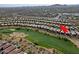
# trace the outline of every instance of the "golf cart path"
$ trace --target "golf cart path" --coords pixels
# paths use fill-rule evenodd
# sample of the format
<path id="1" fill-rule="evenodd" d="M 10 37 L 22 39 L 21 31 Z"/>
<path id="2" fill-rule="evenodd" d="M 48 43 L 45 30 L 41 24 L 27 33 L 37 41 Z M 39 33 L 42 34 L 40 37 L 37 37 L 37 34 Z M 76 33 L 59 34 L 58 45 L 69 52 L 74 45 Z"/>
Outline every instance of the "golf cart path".
<path id="1" fill-rule="evenodd" d="M 70 41 L 74 43 L 77 47 L 78 49 L 79 47 L 79 39 L 73 38 L 68 38 Z"/>

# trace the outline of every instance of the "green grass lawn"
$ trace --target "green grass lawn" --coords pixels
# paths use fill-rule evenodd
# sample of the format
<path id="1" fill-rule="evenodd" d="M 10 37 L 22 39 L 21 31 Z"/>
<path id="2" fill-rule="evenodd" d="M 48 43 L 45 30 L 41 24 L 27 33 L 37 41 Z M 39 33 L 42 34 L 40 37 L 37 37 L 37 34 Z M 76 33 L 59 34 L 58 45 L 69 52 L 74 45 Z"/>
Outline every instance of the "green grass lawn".
<path id="1" fill-rule="evenodd" d="M 72 43 L 69 41 L 65 41 L 64 39 L 60 39 L 57 37 L 46 35 L 42 33 L 40 33 L 36 31 L 24 29 L 18 29 L 14 31 L 12 31 L 8 29 L 2 29 L 4 30 L 0 29 L 0 33 L 5 33 L 18 32 L 23 32 L 29 35 L 28 37 L 31 42 L 35 43 L 40 46 L 42 46 L 48 48 L 55 48 L 60 51 L 64 53 L 70 53 L 68 54 L 75 53 L 79 53 L 79 48 L 75 48 L 77 47 Z"/>

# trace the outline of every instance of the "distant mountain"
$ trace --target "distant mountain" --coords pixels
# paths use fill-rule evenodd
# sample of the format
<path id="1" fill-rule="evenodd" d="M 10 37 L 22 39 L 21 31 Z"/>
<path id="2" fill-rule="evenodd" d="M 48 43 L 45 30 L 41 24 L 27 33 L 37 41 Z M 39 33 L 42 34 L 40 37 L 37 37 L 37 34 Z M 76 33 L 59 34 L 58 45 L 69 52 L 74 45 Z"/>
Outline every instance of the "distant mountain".
<path id="1" fill-rule="evenodd" d="M 64 5 L 59 4 L 55 4 L 53 5 L 49 5 L 52 6 L 64 6 L 65 7 L 70 6 L 74 7 L 75 6 L 79 6 L 78 4 L 76 5 L 77 4 L 73 5 L 69 5 L 63 4 Z"/>
<path id="2" fill-rule="evenodd" d="M 50 6 L 68 6 L 64 4 L 65 5 L 57 4 L 52 5 Z"/>

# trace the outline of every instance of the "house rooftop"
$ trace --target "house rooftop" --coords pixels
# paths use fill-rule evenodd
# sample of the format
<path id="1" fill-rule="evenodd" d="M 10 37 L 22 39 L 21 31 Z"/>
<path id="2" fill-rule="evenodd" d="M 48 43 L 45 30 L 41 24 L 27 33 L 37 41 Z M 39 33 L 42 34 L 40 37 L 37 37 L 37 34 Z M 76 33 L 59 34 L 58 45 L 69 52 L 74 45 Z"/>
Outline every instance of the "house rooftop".
<path id="1" fill-rule="evenodd" d="M 0 44 L 0 54 L 23 54 L 23 51 L 19 50 L 21 49 L 16 48 L 16 46 L 11 43 L 7 42 L 5 42 L 5 45 L 3 41 L 1 41 Z M 1 42 L 2 42 L 2 43 L 1 44 Z"/>

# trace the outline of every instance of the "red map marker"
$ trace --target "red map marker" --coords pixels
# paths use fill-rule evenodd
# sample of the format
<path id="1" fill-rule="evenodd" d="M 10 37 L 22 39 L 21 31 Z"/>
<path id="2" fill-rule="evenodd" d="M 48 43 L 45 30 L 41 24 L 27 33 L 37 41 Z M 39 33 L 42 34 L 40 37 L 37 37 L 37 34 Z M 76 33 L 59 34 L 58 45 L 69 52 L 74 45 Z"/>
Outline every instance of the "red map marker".
<path id="1" fill-rule="evenodd" d="M 62 32 L 67 33 L 69 31 L 67 27 L 64 25 L 60 25 L 60 31 L 64 31 Z"/>

